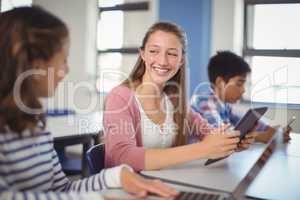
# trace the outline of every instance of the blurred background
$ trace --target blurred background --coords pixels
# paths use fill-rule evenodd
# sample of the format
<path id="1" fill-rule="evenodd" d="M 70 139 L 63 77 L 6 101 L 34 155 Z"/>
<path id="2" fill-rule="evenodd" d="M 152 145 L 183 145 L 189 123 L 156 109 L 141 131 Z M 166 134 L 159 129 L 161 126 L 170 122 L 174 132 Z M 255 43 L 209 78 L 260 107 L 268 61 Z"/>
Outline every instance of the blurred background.
<path id="1" fill-rule="evenodd" d="M 251 66 L 252 71 L 247 83 L 247 91 L 239 105 L 235 109 L 244 110 L 251 106 L 266 105 L 270 108 L 265 118 L 269 123 L 285 125 L 287 119 L 294 115 L 300 119 L 300 67 L 300 1 L 294 0 L 166 0 L 0 0 L 1 11 L 24 5 L 40 5 L 63 19 L 67 24 L 71 33 L 71 46 L 69 59 L 70 73 L 60 85 L 54 98 L 43 101 L 48 109 L 64 109 L 73 110 L 77 113 L 89 113 L 102 110 L 105 95 L 115 86 L 125 79 L 136 61 L 139 46 L 146 31 L 154 22 L 162 20 L 174 22 L 181 26 L 186 32 L 188 37 L 188 67 L 189 97 L 198 86 L 207 82 L 207 64 L 210 57 L 220 50 L 230 50 L 245 57 Z M 300 132 L 300 123 L 293 123 L 294 132 Z"/>

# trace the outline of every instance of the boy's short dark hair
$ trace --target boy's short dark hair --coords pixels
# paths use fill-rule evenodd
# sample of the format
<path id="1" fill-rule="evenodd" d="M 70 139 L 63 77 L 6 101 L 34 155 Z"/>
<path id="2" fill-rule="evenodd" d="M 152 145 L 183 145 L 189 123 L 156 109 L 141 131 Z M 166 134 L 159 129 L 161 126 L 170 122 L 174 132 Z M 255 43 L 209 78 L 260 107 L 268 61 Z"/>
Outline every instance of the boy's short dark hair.
<path id="1" fill-rule="evenodd" d="M 225 81 L 225 82 L 229 81 L 229 79 L 235 76 L 244 76 L 251 72 L 250 66 L 248 64 L 242 57 L 237 55 L 232 52 L 228 51 L 220 51 L 210 59 L 208 66 L 208 73 L 209 79 L 211 83 L 215 83 L 216 80 L 218 76 L 222 77 Z"/>

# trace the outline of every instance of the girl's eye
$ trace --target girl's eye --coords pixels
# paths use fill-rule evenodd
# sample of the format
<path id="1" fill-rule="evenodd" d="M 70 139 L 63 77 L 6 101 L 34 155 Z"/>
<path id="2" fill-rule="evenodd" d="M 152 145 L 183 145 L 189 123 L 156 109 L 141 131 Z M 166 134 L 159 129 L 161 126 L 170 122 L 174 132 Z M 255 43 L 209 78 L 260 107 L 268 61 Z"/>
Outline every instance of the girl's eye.
<path id="1" fill-rule="evenodd" d="M 155 50 L 149 50 L 150 53 L 157 53 L 159 51 Z"/>
<path id="2" fill-rule="evenodd" d="M 177 57 L 179 55 L 176 53 L 167 53 L 171 56 Z"/>

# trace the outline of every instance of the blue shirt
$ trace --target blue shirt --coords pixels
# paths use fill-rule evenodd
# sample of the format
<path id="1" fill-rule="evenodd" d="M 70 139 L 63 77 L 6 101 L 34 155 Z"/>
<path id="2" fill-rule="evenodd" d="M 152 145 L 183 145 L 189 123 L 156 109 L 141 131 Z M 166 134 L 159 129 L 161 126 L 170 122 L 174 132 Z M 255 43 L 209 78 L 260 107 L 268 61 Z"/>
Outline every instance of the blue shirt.
<path id="1" fill-rule="evenodd" d="M 200 88 L 202 90 L 197 90 L 193 95 L 191 99 L 191 106 L 193 110 L 199 113 L 205 118 L 206 118 L 211 125 L 211 126 L 215 127 L 219 127 L 223 124 L 230 124 L 233 126 L 235 126 L 241 118 L 242 116 L 235 114 L 232 110 L 232 106 L 228 103 L 226 103 L 219 99 L 215 94 L 213 90 L 210 85 L 209 86 L 205 86 Z M 265 131 L 268 127 L 269 126 L 260 121 L 256 130 L 257 131 Z"/>

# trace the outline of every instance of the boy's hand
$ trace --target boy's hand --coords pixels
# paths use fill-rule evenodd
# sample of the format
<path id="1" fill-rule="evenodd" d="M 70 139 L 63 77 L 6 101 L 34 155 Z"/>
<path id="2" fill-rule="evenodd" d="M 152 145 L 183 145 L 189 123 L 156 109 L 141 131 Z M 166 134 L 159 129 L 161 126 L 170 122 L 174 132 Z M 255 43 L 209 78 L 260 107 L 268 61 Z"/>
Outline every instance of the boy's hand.
<path id="1" fill-rule="evenodd" d="M 283 142 L 286 143 L 290 142 L 288 141 L 291 140 L 290 133 L 292 130 L 293 129 L 289 126 L 285 129 L 287 130 L 284 130 L 283 138 Z"/>
<path id="2" fill-rule="evenodd" d="M 141 198 L 147 196 L 147 194 L 152 193 L 156 194 L 163 197 L 172 197 L 177 195 L 178 193 L 176 190 L 164 184 L 162 181 L 158 180 L 148 180 L 133 172 L 132 172 L 125 168 L 123 168 L 121 174 L 121 180 L 122 188 L 127 192 L 137 196 L 137 197 Z"/>
<path id="3" fill-rule="evenodd" d="M 266 131 L 259 132 L 256 137 L 256 140 L 257 142 L 268 143 L 268 142 L 273 136 L 276 131 L 276 127 L 272 127 L 270 125 Z"/>
<path id="4" fill-rule="evenodd" d="M 288 143 L 289 141 L 290 139 L 291 141 L 290 133 L 292 130 L 293 129 L 289 126 L 288 126 L 282 130 L 285 132 L 283 133 L 282 142 L 284 143 Z M 271 127 L 274 129 L 274 134 L 279 127 L 280 129 L 280 126 L 279 125 Z"/>

